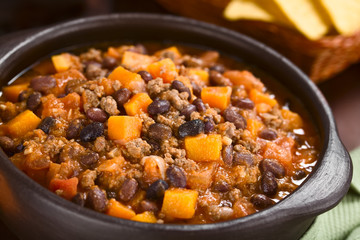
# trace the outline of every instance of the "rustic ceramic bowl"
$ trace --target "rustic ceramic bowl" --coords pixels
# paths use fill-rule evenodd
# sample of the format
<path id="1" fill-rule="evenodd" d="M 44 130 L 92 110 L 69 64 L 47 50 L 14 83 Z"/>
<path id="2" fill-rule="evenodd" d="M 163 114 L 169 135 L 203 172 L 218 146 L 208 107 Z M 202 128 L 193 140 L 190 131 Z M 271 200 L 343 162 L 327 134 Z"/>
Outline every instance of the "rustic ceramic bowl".
<path id="1" fill-rule="evenodd" d="M 214 49 L 233 56 L 238 56 L 268 73 L 280 81 L 289 91 L 302 100 L 318 128 L 322 144 L 321 156 L 309 178 L 293 193 L 272 207 L 258 213 L 242 218 L 219 223 L 202 225 L 152 224 L 130 221 L 112 217 L 78 206 L 57 196 L 33 181 L 13 165 L 4 153 L 0 151 L 0 217 L 13 232 L 21 239 L 101 239 L 105 240 L 116 239 L 188 239 L 299 239 L 309 227 L 316 216 L 334 207 L 346 193 L 350 184 L 352 173 L 352 166 L 350 157 L 339 139 L 331 111 L 324 97 L 315 85 L 297 68 L 286 59 L 268 47 L 248 37 L 220 27 L 188 19 L 171 16 L 142 14 L 124 14 L 85 18 L 53 26 L 43 30 L 14 34 L 0 39 L 0 68 L 1 84 L 4 85 L 22 71 L 42 57 L 48 56 L 51 52 L 73 46 L 113 40 L 154 41 L 174 41 L 179 43 L 194 44 Z"/>

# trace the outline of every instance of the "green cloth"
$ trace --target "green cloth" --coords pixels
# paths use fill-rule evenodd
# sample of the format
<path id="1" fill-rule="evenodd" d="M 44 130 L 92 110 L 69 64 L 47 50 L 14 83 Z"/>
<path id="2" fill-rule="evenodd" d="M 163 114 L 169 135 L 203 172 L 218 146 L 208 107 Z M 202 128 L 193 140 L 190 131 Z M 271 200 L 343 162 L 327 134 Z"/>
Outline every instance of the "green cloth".
<path id="1" fill-rule="evenodd" d="M 333 209 L 317 217 L 314 223 L 301 239 L 302 240 L 360 240 L 360 147 L 350 153 L 353 163 L 353 177 L 350 190 L 341 202 Z"/>

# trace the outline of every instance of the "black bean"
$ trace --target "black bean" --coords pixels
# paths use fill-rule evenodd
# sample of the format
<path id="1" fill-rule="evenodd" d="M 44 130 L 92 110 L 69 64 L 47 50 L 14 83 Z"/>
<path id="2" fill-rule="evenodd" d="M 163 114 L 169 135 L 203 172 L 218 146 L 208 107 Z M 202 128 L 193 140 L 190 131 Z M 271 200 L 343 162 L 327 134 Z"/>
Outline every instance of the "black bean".
<path id="1" fill-rule="evenodd" d="M 266 172 L 262 175 L 261 182 L 261 188 L 264 194 L 268 196 L 273 196 L 277 193 L 278 187 L 278 185 L 275 178 L 274 174 L 271 172 Z"/>
<path id="2" fill-rule="evenodd" d="M 188 100 L 192 99 L 191 98 L 191 93 L 189 88 L 184 85 L 181 81 L 175 80 L 173 81 L 172 82 L 170 88 L 173 89 L 179 90 L 178 91 L 179 93 L 186 92 L 188 93 Z"/>
<path id="3" fill-rule="evenodd" d="M 221 64 L 216 64 L 214 65 L 208 69 L 211 70 L 221 73 L 224 73 L 225 69 L 223 65 Z"/>
<path id="4" fill-rule="evenodd" d="M 145 71 L 140 71 L 136 73 L 139 74 L 143 80 L 147 83 L 152 80 L 153 80 L 153 78 L 151 74 L 149 72 Z"/>
<path id="5" fill-rule="evenodd" d="M 192 87 L 193 89 L 193 93 L 196 97 L 200 98 L 201 97 L 201 93 L 202 89 L 199 85 L 193 82 L 191 82 Z"/>
<path id="6" fill-rule="evenodd" d="M 181 138 L 183 138 L 187 136 L 195 136 L 199 134 L 204 131 L 204 123 L 202 120 L 198 119 L 194 120 L 192 120 L 181 125 L 180 126 L 178 130 L 178 133 Z"/>
<path id="7" fill-rule="evenodd" d="M 80 156 L 79 161 L 82 165 L 88 168 L 93 167 L 98 162 L 99 158 L 99 157 L 98 153 L 94 152 L 90 151 L 92 152 L 88 152 Z"/>
<path id="8" fill-rule="evenodd" d="M 221 193 L 228 192 L 231 188 L 231 187 L 227 182 L 223 181 L 218 181 L 220 182 L 216 182 L 213 187 L 214 190 L 218 192 L 223 192 Z"/>
<path id="9" fill-rule="evenodd" d="M 242 109 L 253 109 L 255 106 L 254 102 L 252 100 L 245 98 L 247 99 L 237 99 L 232 102 L 233 106 L 235 106 Z"/>
<path id="10" fill-rule="evenodd" d="M 126 202 L 132 199 L 136 193 L 136 192 L 138 188 L 138 182 L 133 178 L 127 178 L 122 185 L 119 191 L 119 193 L 118 195 L 120 200 Z"/>
<path id="11" fill-rule="evenodd" d="M 14 147 L 14 141 L 10 138 L 6 136 L 0 136 L 0 145 L 3 150 L 7 153 L 9 153 L 13 151 Z"/>
<path id="12" fill-rule="evenodd" d="M 98 137 L 104 134 L 104 127 L 103 123 L 95 122 L 93 122 L 82 129 L 80 133 L 80 140 L 84 142 L 89 142 L 93 141 Z"/>
<path id="13" fill-rule="evenodd" d="M 155 213 L 159 211 L 158 207 L 156 203 L 148 200 L 142 200 L 140 203 L 141 210 L 144 211 L 150 211 Z"/>
<path id="14" fill-rule="evenodd" d="M 264 159 L 260 162 L 259 167 L 259 168 L 262 173 L 269 172 L 273 173 L 276 178 L 280 178 L 284 177 L 286 172 L 285 169 L 282 164 L 280 164 L 277 160 L 273 159 Z"/>
<path id="15" fill-rule="evenodd" d="M 169 180 L 171 186 L 179 188 L 184 188 L 186 187 L 186 183 L 187 181 L 185 173 L 183 169 L 174 165 L 169 167 L 168 167 L 166 171 L 166 175 Z"/>
<path id="16" fill-rule="evenodd" d="M 18 102 L 21 102 L 25 100 L 26 98 L 27 92 L 25 89 L 23 92 L 22 90 L 18 97 Z"/>
<path id="17" fill-rule="evenodd" d="M 235 165 L 252 166 L 254 165 L 254 159 L 252 154 L 251 153 L 235 152 L 233 158 L 233 164 Z"/>
<path id="18" fill-rule="evenodd" d="M 267 208 L 268 207 L 274 204 L 274 201 L 265 195 L 263 194 L 254 194 L 251 198 L 250 200 L 256 208 L 261 209 Z"/>
<path id="19" fill-rule="evenodd" d="M 92 107 L 94 108 L 89 108 L 86 112 L 86 117 L 95 122 L 102 122 L 102 123 L 106 121 L 108 117 L 106 113 L 103 109 L 99 108 L 98 108 Z"/>
<path id="20" fill-rule="evenodd" d="M 222 150 L 222 158 L 224 163 L 228 166 L 232 166 L 233 160 L 233 146 L 231 145 L 229 145 L 225 147 Z"/>
<path id="21" fill-rule="evenodd" d="M 105 56 L 107 57 L 104 57 L 102 63 L 102 67 L 107 69 L 110 70 L 114 69 L 117 65 L 117 60 L 114 58 L 109 56 Z"/>
<path id="22" fill-rule="evenodd" d="M 166 181 L 160 179 L 156 181 L 150 185 L 146 192 L 146 198 L 148 199 L 152 199 L 154 200 L 163 198 L 165 192 L 169 187 Z"/>
<path id="23" fill-rule="evenodd" d="M 14 150 L 16 152 L 14 153 L 19 153 L 23 151 L 25 149 L 25 145 L 24 147 L 23 143 L 21 143 L 17 145 Z"/>
<path id="24" fill-rule="evenodd" d="M 292 177 L 296 180 L 300 180 L 306 177 L 306 172 L 303 170 L 296 170 L 294 176 Z"/>
<path id="25" fill-rule="evenodd" d="M 34 78 L 33 78 L 30 83 L 30 87 L 37 91 L 44 93 L 48 93 L 48 91 L 56 86 L 56 79 L 50 76 L 38 76 Z"/>
<path id="26" fill-rule="evenodd" d="M 84 207 L 85 203 L 85 197 L 83 193 L 78 193 L 70 200 L 74 203 L 80 206 Z"/>
<path id="27" fill-rule="evenodd" d="M 66 138 L 69 139 L 76 139 L 78 138 L 83 127 L 83 120 L 79 119 L 75 119 L 71 121 L 68 128 L 66 132 Z"/>
<path id="28" fill-rule="evenodd" d="M 27 100 L 26 105 L 29 110 L 34 111 L 40 106 L 41 102 L 41 93 L 37 92 L 32 93 L 30 96 L 29 96 Z"/>
<path id="29" fill-rule="evenodd" d="M 50 129 L 55 123 L 56 122 L 54 118 L 52 117 L 47 117 L 43 119 L 37 128 L 42 130 L 44 133 L 49 134 L 50 130 Z"/>
<path id="30" fill-rule="evenodd" d="M 193 102 L 193 103 L 196 107 L 199 112 L 204 112 L 206 111 L 206 107 L 201 98 L 196 98 Z"/>
<path id="31" fill-rule="evenodd" d="M 273 130 L 269 129 L 265 129 L 263 130 L 259 133 L 259 137 L 267 140 L 275 140 L 277 137 L 277 133 Z"/>
<path id="32" fill-rule="evenodd" d="M 98 187 L 96 186 L 97 187 L 93 187 L 88 193 L 86 201 L 86 206 L 95 210 L 96 211 L 100 212 L 104 212 L 106 210 L 107 202 L 106 194 Z"/>
<path id="33" fill-rule="evenodd" d="M 210 70 L 209 77 L 209 79 L 212 85 L 223 86 L 232 86 L 232 82 L 227 78 L 223 76 L 220 72 L 212 70 Z"/>
<path id="34" fill-rule="evenodd" d="M 245 118 L 238 113 L 236 108 L 232 107 L 227 107 L 229 108 L 225 109 L 223 115 L 226 121 L 228 121 L 234 123 L 235 127 L 238 129 L 245 129 L 247 125 Z"/>
<path id="35" fill-rule="evenodd" d="M 126 88 L 123 88 L 117 91 L 113 94 L 113 98 L 114 98 L 118 106 L 119 107 L 126 103 L 130 98 L 131 96 L 131 92 L 130 90 Z"/>
<path id="36" fill-rule="evenodd" d="M 151 115 L 162 114 L 168 112 L 170 108 L 170 102 L 166 100 L 154 100 L 148 107 L 147 109 L 149 114 Z"/>
<path id="37" fill-rule="evenodd" d="M 209 117 L 205 117 L 204 120 L 204 131 L 206 134 L 210 133 L 215 129 L 215 125 L 214 121 L 210 118 Z"/>
<path id="38" fill-rule="evenodd" d="M 188 105 L 180 111 L 180 115 L 184 115 L 186 119 L 186 120 L 190 120 L 190 117 L 192 113 L 196 111 L 196 106 L 192 104 L 190 104 Z"/>
<path id="39" fill-rule="evenodd" d="M 148 130 L 148 134 L 151 139 L 153 139 L 157 141 L 161 141 L 169 139 L 172 135 L 172 131 L 170 127 L 166 125 L 158 123 L 153 123 L 155 124 L 150 125 Z"/>
<path id="40" fill-rule="evenodd" d="M 117 197 L 117 193 L 113 191 L 106 191 L 106 194 L 108 199 L 115 198 Z"/>

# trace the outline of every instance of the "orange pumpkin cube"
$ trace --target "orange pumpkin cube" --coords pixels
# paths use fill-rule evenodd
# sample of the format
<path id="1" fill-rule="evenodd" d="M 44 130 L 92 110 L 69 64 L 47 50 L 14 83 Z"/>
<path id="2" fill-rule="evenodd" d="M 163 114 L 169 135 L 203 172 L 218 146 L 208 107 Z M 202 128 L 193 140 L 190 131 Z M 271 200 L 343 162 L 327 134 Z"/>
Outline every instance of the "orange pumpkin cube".
<path id="1" fill-rule="evenodd" d="M 119 202 L 114 199 L 110 199 L 108 204 L 108 208 L 107 209 L 106 214 L 112 216 L 125 219 L 129 219 L 133 218 L 136 214 L 135 212 L 126 206 Z"/>
<path id="2" fill-rule="evenodd" d="M 138 214 L 131 218 L 131 220 L 135 221 L 151 223 L 156 223 L 157 221 L 157 219 L 153 213 L 148 211 L 145 211 L 145 212 Z"/>
<path id="3" fill-rule="evenodd" d="M 201 98 L 204 103 L 208 103 L 210 107 L 217 108 L 221 110 L 225 110 L 229 105 L 230 103 L 230 99 L 232 91 L 232 87 L 204 87 L 206 88 L 202 88 L 201 94 Z"/>
<path id="4" fill-rule="evenodd" d="M 164 83 L 171 83 L 178 75 L 178 73 L 176 67 L 174 63 L 171 59 L 167 58 L 156 62 L 155 62 L 149 65 L 148 68 L 149 73 L 155 78 L 159 77 L 162 78 Z"/>
<path id="5" fill-rule="evenodd" d="M 162 213 L 164 213 L 166 217 L 175 218 L 185 219 L 189 219 L 193 217 L 195 213 L 197 200 L 198 196 L 198 192 L 194 190 L 184 189 L 174 188 L 176 189 L 170 189 L 165 191 L 162 208 Z"/>
<path id="6" fill-rule="evenodd" d="M 252 72 L 247 71 L 229 70 L 231 71 L 227 71 L 222 75 L 225 77 L 229 79 L 233 84 L 233 85 L 238 86 L 243 85 L 248 92 L 252 89 L 256 89 L 260 91 L 262 91 L 264 87 L 263 83 L 251 73 Z"/>
<path id="7" fill-rule="evenodd" d="M 247 119 L 247 129 L 251 134 L 253 138 L 256 138 L 258 134 L 258 133 L 264 126 L 262 122 L 258 120 L 254 119 Z"/>
<path id="8" fill-rule="evenodd" d="M 108 120 L 108 135 L 110 139 L 115 140 L 121 140 L 123 144 L 124 143 L 136 138 L 139 138 L 141 134 L 142 124 L 142 122 L 140 118 L 131 116 L 111 116 Z"/>
<path id="9" fill-rule="evenodd" d="M 123 87 L 127 88 L 131 91 L 144 92 L 145 90 L 145 83 L 144 81 L 139 74 L 135 73 L 132 72 L 127 70 L 121 66 L 117 67 L 117 69 L 116 67 L 108 77 L 109 79 L 114 81 L 117 80 L 121 83 Z"/>
<path id="10" fill-rule="evenodd" d="M 147 55 L 141 54 L 134 52 L 129 51 L 125 51 L 122 57 L 122 59 L 121 64 L 124 66 L 133 70 L 136 69 L 136 71 L 145 70 L 149 64 L 150 64 L 153 62 L 153 58 Z"/>
<path id="11" fill-rule="evenodd" d="M 147 107 L 153 102 L 149 95 L 146 93 L 139 93 L 135 95 L 126 103 L 124 105 L 125 110 L 128 115 L 133 116 L 137 115 L 143 112 L 147 113 Z"/>
<path id="12" fill-rule="evenodd" d="M 188 76 L 192 76 L 198 78 L 196 79 L 202 81 L 205 85 L 209 85 L 210 84 L 209 79 L 209 73 L 207 71 L 200 69 L 192 68 L 188 68 Z"/>
<path id="13" fill-rule="evenodd" d="M 50 182 L 49 186 L 49 190 L 54 192 L 58 190 L 62 190 L 61 191 L 59 195 L 69 200 L 73 198 L 77 193 L 78 178 L 76 177 L 72 177 L 74 178 L 66 179 L 52 179 Z"/>
<path id="14" fill-rule="evenodd" d="M 28 83 L 24 83 L 22 84 L 12 85 L 3 87 L 2 91 L 4 96 L 6 100 L 13 102 L 18 102 L 18 98 L 20 93 L 28 88 L 29 84 Z"/>
<path id="15" fill-rule="evenodd" d="M 25 110 L 25 111 L 21 113 L 11 120 L 6 124 L 7 128 L 7 132 L 10 136 L 14 138 L 23 136 L 24 135 L 28 132 L 33 130 L 37 128 L 41 121 L 41 119 L 35 115 L 32 111 L 28 110 Z"/>
<path id="16" fill-rule="evenodd" d="M 201 134 L 197 136 L 189 136 L 185 138 L 185 143 L 184 141 L 187 157 L 195 161 L 203 162 L 214 161 L 219 161 L 220 159 L 221 152 L 222 146 L 222 142 L 221 135 L 217 134 L 211 134 L 207 135 L 203 134 Z"/>
<path id="17" fill-rule="evenodd" d="M 272 98 L 267 94 L 261 92 L 255 89 L 252 89 L 249 94 L 249 98 L 256 104 L 260 103 L 264 103 L 270 105 L 272 107 L 273 107 L 278 104 L 276 100 Z"/>

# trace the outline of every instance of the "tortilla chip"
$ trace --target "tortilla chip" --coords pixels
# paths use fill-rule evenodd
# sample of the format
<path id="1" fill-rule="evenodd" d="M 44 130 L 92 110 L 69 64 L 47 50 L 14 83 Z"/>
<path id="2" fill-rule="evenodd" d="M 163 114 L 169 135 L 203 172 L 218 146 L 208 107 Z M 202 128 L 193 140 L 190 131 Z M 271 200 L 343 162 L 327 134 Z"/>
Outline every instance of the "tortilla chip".
<path id="1" fill-rule="evenodd" d="M 310 0 L 274 0 L 281 10 L 300 32 L 304 34 L 308 38 L 314 40 L 318 39 L 325 35 L 328 31 L 331 25 L 331 23 L 327 15 L 324 10 L 317 5 L 314 1 Z"/>
<path id="2" fill-rule="evenodd" d="M 247 19 L 248 20 L 256 20 L 270 22 L 274 22 L 275 20 L 274 16 L 273 16 L 267 11 L 261 7 L 260 6 L 257 2 L 258 1 L 240 0 L 234 0 L 229 3 L 224 11 L 224 15 L 226 19 L 231 20 Z"/>
<path id="3" fill-rule="evenodd" d="M 319 0 L 327 11 L 331 20 L 335 27 L 338 32 L 345 35 L 351 35 L 360 30 L 360 0 Z"/>

